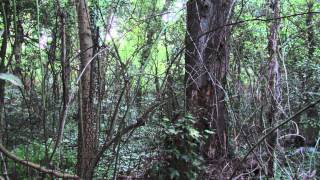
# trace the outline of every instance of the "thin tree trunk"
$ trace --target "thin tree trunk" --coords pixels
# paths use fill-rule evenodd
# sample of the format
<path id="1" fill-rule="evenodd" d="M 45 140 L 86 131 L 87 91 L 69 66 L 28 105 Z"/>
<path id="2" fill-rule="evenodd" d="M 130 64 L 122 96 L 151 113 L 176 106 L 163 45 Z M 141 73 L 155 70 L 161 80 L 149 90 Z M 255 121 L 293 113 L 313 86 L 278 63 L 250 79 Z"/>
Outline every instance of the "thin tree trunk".
<path id="1" fill-rule="evenodd" d="M 4 31 L 2 35 L 2 40 L 0 52 L 0 59 L 1 57 L 0 66 L 0 73 L 4 73 L 6 71 L 5 64 L 7 48 L 9 37 L 9 20 L 7 15 L 9 7 L 9 2 L 4 2 L 7 4 L 1 3 L 1 11 L 2 17 L 5 23 L 4 24 Z M 0 143 L 2 143 L 4 132 L 5 123 L 4 118 L 4 106 L 5 86 L 5 81 L 1 79 L 0 82 Z"/>
<path id="2" fill-rule="evenodd" d="M 69 101 L 69 91 L 70 71 L 70 63 L 68 57 L 67 41 L 68 37 L 66 20 L 67 16 L 67 14 L 64 10 L 60 12 L 61 30 L 61 57 L 62 77 L 61 75 L 62 83 L 62 99 L 63 105 L 62 110 L 60 115 L 59 140 L 57 140 L 61 142 L 62 138 L 62 136 L 65 124 L 65 120 L 62 119 L 65 115 L 66 111 Z"/>
<path id="3" fill-rule="evenodd" d="M 21 78 L 22 78 L 21 65 L 21 59 L 22 47 L 24 36 L 23 28 L 22 26 L 22 22 L 23 21 L 19 20 L 15 23 L 17 23 L 16 27 L 17 27 L 15 34 L 15 39 L 13 49 L 16 64 L 13 73 L 17 75 Z"/>
<path id="4" fill-rule="evenodd" d="M 187 23 L 186 46 L 186 81 L 186 102 L 187 110 L 192 113 L 194 117 L 198 120 L 198 128 L 202 133 L 206 129 L 216 132 L 208 140 L 207 145 L 200 150 L 210 159 L 215 159 L 227 157 L 228 152 L 227 143 L 228 145 L 227 124 L 227 113 L 225 101 L 225 93 L 224 88 L 226 84 L 226 77 L 228 68 L 230 27 L 224 25 L 228 23 L 233 10 L 234 0 L 189 0 L 187 4 Z"/>
<path id="5" fill-rule="evenodd" d="M 68 58 L 68 52 L 69 52 L 67 44 L 71 42 L 67 42 L 67 41 L 69 37 L 67 31 L 66 18 L 67 20 L 67 14 L 65 10 L 60 10 L 59 15 L 60 19 L 60 23 L 61 47 L 61 59 L 60 64 L 61 62 L 61 68 L 62 92 L 62 108 L 59 117 L 59 127 L 57 133 L 57 137 L 56 142 L 50 157 L 49 162 L 51 161 L 58 147 L 63 139 L 63 134 L 66 121 L 66 115 L 69 103 L 70 103 L 69 90 L 70 72 L 71 72 L 69 59 Z"/>
<path id="6" fill-rule="evenodd" d="M 78 0 L 77 10 L 80 45 L 81 55 L 81 73 L 84 69 L 84 72 L 81 77 L 81 99 L 79 127 L 78 146 L 78 162 L 77 166 L 78 174 L 81 178 L 86 179 L 92 179 L 94 171 L 93 167 L 93 163 L 97 150 L 97 137 L 96 120 L 92 116 L 92 106 L 90 96 L 91 66 L 90 61 L 93 56 L 93 44 L 90 26 L 90 20 L 89 9 L 86 0 Z"/>
<path id="7" fill-rule="evenodd" d="M 99 74 L 100 74 L 98 66 L 101 56 L 102 58 L 102 53 L 98 52 L 100 51 L 99 41 L 100 35 L 100 31 L 98 26 L 97 25 L 98 15 L 97 9 L 93 8 L 92 7 L 92 11 L 90 11 L 91 31 L 93 43 L 92 48 L 93 55 L 99 53 L 99 54 L 91 63 L 90 92 L 90 97 L 95 97 L 96 99 L 97 97 L 96 101 L 93 101 L 93 98 L 89 99 L 91 100 L 92 107 L 91 112 L 92 110 L 92 118 L 96 119 L 95 123 L 96 125 L 96 136 L 99 137 L 100 122 L 99 115 L 100 117 L 99 107 L 99 103 L 101 103 L 101 101 L 99 101 L 99 92 L 100 88 L 99 83 Z"/>
<path id="8" fill-rule="evenodd" d="M 145 65 L 147 62 L 150 56 L 154 39 L 154 37 L 153 37 L 156 32 L 156 31 L 152 25 L 148 24 L 147 28 L 146 29 L 147 32 L 145 46 L 142 52 L 141 56 L 139 72 L 142 74 L 143 74 L 145 69 Z M 140 113 L 142 104 L 143 96 L 143 91 L 142 82 L 141 82 L 143 78 L 141 74 L 138 78 L 137 82 L 136 99 L 136 106 L 138 111 L 139 111 Z M 154 11 L 155 10 L 153 6 L 153 13 Z"/>
<path id="9" fill-rule="evenodd" d="M 67 49 L 67 42 L 66 21 L 67 13 L 64 11 L 62 11 L 60 15 L 61 27 L 61 48 L 62 52 L 61 57 L 62 75 L 62 79 L 63 95 L 63 108 L 62 113 L 64 113 L 68 103 L 69 99 L 69 82 L 70 66 L 68 58 Z M 63 115 L 64 114 L 60 115 L 63 116 Z"/>
<path id="10" fill-rule="evenodd" d="M 2 3 L 1 4 L 1 12 L 2 18 L 4 22 L 4 31 L 2 35 L 2 40 L 0 52 L 0 73 L 2 73 L 6 72 L 6 68 L 5 64 L 7 48 L 8 43 L 9 39 L 10 31 L 9 32 L 10 20 L 8 14 L 10 7 L 9 8 L 9 3 L 10 2 L 6 1 Z M 5 82 L 4 80 L 0 80 L 0 144 L 3 144 L 4 140 L 5 126 L 6 128 L 6 122 L 4 118 L 5 108 L 4 110 L 5 90 Z M 6 164 L 1 151 L 1 159 L 3 162 L 3 173 L 7 180 L 8 178 L 9 180 L 7 172 Z"/>
<path id="11" fill-rule="evenodd" d="M 279 114 L 278 109 L 281 99 L 280 77 L 281 77 L 279 66 L 278 57 L 278 34 L 280 23 L 278 19 L 280 15 L 280 5 L 279 0 L 274 0 L 270 6 L 273 13 L 273 18 L 275 19 L 271 25 L 270 30 L 269 42 L 268 46 L 270 62 L 269 63 L 269 77 L 267 89 L 268 107 L 267 114 L 267 118 L 269 127 L 271 127 L 273 123 L 275 123 Z M 267 138 L 267 148 L 269 155 L 267 162 L 267 177 L 274 177 L 274 150 L 276 146 L 276 140 L 277 136 L 276 131 Z"/>
<path id="12" fill-rule="evenodd" d="M 162 29 L 158 26 L 156 25 L 161 25 L 162 19 L 160 18 L 161 16 L 155 18 L 154 22 L 147 25 L 146 30 L 146 37 L 145 42 L 146 40 L 143 50 L 141 54 L 140 67 L 139 69 L 140 73 L 143 74 L 145 69 L 146 64 L 148 64 L 148 61 L 152 52 L 153 45 L 155 41 L 156 41 L 158 37 L 153 37 Z M 138 76 L 136 91 L 136 99 L 135 103 L 138 111 L 140 112 L 143 99 L 142 75 Z M 170 6 L 172 2 L 170 0 L 166 0 L 164 5 L 162 9 L 160 10 L 159 14 L 162 14 L 166 12 Z M 149 16 L 155 16 L 156 12 L 156 5 L 155 3 L 151 10 L 152 14 Z"/>
<path id="13" fill-rule="evenodd" d="M 308 14 L 306 19 L 307 31 L 307 37 L 308 57 L 308 61 L 311 62 L 314 58 L 314 54 L 316 46 L 316 42 L 314 36 L 313 20 L 313 16 L 314 16 L 312 12 L 314 4 L 314 2 L 308 0 L 307 4 L 308 10 Z M 311 126 L 309 123 L 305 130 L 305 135 L 306 137 L 305 144 L 309 146 L 314 146 L 316 143 L 317 135 L 318 137 L 319 128 Z M 311 107 L 307 112 L 307 118 L 315 123 L 318 119 L 318 111 L 316 107 Z M 313 75 L 313 71 L 309 71 L 305 78 L 306 85 L 307 83 L 308 85 L 311 79 L 312 82 L 311 78 Z M 308 103 L 311 97 L 307 94 L 306 100 Z M 314 90 L 315 93 L 318 90 Z"/>

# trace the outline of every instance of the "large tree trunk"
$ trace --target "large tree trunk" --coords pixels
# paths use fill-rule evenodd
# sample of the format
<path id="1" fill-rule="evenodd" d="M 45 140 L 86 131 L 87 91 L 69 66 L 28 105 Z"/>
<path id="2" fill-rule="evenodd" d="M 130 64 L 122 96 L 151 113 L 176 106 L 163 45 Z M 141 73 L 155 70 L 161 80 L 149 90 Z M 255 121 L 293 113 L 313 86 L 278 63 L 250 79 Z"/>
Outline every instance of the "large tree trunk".
<path id="1" fill-rule="evenodd" d="M 267 113 L 267 117 L 268 123 L 270 127 L 274 124 L 279 116 L 278 109 L 278 104 L 280 104 L 281 98 L 280 78 L 281 76 L 279 68 L 278 55 L 278 34 L 280 23 L 279 16 L 280 18 L 280 5 L 279 0 L 274 0 L 270 6 L 273 13 L 273 18 L 275 19 L 271 25 L 270 30 L 269 42 L 268 46 L 270 62 L 269 60 L 269 77 L 267 89 L 268 107 Z M 276 146 L 276 132 L 272 134 L 267 138 L 267 147 L 269 155 L 267 163 L 268 167 L 267 174 L 269 177 L 273 177 L 274 173 L 274 168 L 273 170 L 274 162 L 274 157 L 273 153 Z"/>
<path id="2" fill-rule="evenodd" d="M 228 68 L 230 26 L 225 26 L 229 21 L 233 8 L 234 0 L 189 0 L 187 4 L 187 23 L 186 46 L 186 81 L 186 102 L 187 110 L 192 113 L 198 122 L 198 129 L 202 132 L 206 129 L 212 130 L 216 133 L 209 138 L 206 146 L 200 149 L 209 159 L 214 159 L 226 157 L 228 153 L 227 124 L 227 113 L 225 101 L 225 93 L 224 88 L 226 84 L 226 76 Z"/>
<path id="3" fill-rule="evenodd" d="M 89 11 L 86 0 L 78 0 L 77 12 L 78 18 L 79 37 L 80 41 L 81 58 L 81 73 L 84 69 L 84 72 L 81 77 L 80 97 L 80 112 L 78 145 L 78 174 L 81 178 L 86 179 L 92 179 L 94 171 L 93 167 L 93 163 L 95 156 L 97 152 L 97 130 L 96 121 L 93 117 L 92 108 L 92 102 L 90 98 L 90 92 L 91 68 L 90 61 L 93 56 L 93 45 L 89 17 Z"/>

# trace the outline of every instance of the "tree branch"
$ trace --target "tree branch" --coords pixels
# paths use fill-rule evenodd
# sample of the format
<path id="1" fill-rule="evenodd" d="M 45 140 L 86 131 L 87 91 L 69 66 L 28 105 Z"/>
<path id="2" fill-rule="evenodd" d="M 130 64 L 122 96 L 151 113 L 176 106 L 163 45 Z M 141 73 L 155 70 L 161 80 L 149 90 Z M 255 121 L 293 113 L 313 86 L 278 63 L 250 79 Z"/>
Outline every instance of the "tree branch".
<path id="1" fill-rule="evenodd" d="M 150 106 L 137 120 L 137 122 L 133 124 L 128 126 L 121 131 L 116 134 L 113 138 L 108 141 L 105 141 L 97 155 L 93 163 L 93 166 L 97 166 L 102 156 L 107 149 L 118 139 L 132 130 L 134 130 L 139 127 L 144 125 L 146 122 L 150 113 L 156 109 L 159 106 L 163 104 L 163 102 L 161 103 L 155 103 L 155 104 Z"/>
<path id="2" fill-rule="evenodd" d="M 278 20 L 282 19 L 286 19 L 294 17 L 299 16 L 307 15 L 311 13 L 312 14 L 320 14 L 319 10 L 314 12 L 304 12 L 282 16 L 274 18 L 275 17 L 269 18 L 263 18 L 259 17 L 250 19 L 240 20 L 235 22 L 231 22 L 215 28 L 205 32 L 201 34 L 196 38 L 199 39 L 204 36 L 214 32 L 225 27 L 229 26 L 233 26 L 242 24 L 250 22 L 259 21 L 265 22 Z"/>
<path id="3" fill-rule="evenodd" d="M 26 160 L 24 160 L 18 157 L 12 153 L 7 150 L 1 143 L 0 145 L 0 151 L 7 157 L 18 163 L 36 170 L 40 172 L 54 176 L 58 178 L 62 178 L 73 179 L 81 180 L 80 179 L 78 176 L 61 172 L 57 170 L 50 169 L 44 168 L 46 167 L 41 167 L 41 165 L 37 164 L 34 163 Z"/>

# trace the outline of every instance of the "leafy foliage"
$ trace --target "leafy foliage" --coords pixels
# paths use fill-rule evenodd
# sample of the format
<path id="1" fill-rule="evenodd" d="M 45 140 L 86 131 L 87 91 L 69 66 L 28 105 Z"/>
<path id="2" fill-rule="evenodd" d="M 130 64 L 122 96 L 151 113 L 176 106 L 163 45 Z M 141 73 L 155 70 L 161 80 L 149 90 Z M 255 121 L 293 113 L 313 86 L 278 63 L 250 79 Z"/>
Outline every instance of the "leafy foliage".
<path id="1" fill-rule="evenodd" d="M 94 179 L 110 179 L 122 175 L 143 179 L 145 172 L 151 179 L 201 179 L 207 163 L 200 151 L 211 134 L 217 133 L 215 129 L 206 129 L 200 132 L 197 126 L 197 119 L 185 112 L 185 64 L 184 60 L 186 29 L 186 0 L 118 0 L 87 0 L 90 11 L 91 26 L 95 42 L 94 53 L 98 56 L 93 62 L 91 87 L 95 87 L 91 93 L 94 118 L 99 119 L 99 146 L 113 138 L 126 127 L 135 124 L 150 104 L 160 101 L 165 103 L 148 115 L 143 126 L 116 139 L 103 155 L 94 173 Z M 76 83 L 80 71 L 80 50 L 75 0 L 48 1 L 4 0 L 0 2 L 0 57 L 0 92 L 1 96 L 0 113 L 0 140 L 7 148 L 20 157 L 53 169 L 59 169 L 65 172 L 76 173 L 77 155 L 81 101 L 77 91 L 81 85 Z M 230 149 L 234 158 L 241 158 L 269 128 L 265 113 L 269 102 L 265 100 L 268 76 L 268 45 L 269 27 L 272 22 L 269 2 L 262 0 L 252 1 L 236 1 L 232 21 L 232 34 L 228 42 L 230 46 L 230 57 L 226 83 L 224 102 L 227 104 L 228 134 Z M 279 111 L 279 121 L 289 117 L 307 104 L 320 97 L 319 89 L 320 79 L 319 16 L 320 2 L 313 0 L 289 0 L 281 2 L 281 15 L 278 56 L 281 73 L 281 90 L 283 98 L 277 107 Z M 274 154 L 277 158 L 275 178 L 302 178 L 301 174 L 317 170 L 315 178 L 319 178 L 319 153 L 298 154 L 290 157 L 285 156 L 295 151 L 291 146 L 278 148 Z M 320 136 L 319 105 L 316 105 L 287 125 L 277 131 L 279 137 L 298 133 L 307 139 L 299 144 L 318 148 L 314 143 Z M 63 110 L 63 65 L 61 61 L 63 52 L 63 24 L 66 32 L 66 58 L 69 62 L 68 72 L 70 76 L 67 82 L 68 95 L 74 95 L 70 102 L 62 141 L 50 164 L 48 159 L 52 152 L 58 133 Z M 10 177 L 18 175 L 16 179 L 39 178 L 42 174 L 24 167 L 4 157 L 1 161 L 0 172 L 4 172 L 3 162 L 9 162 L 7 167 Z M 262 144 L 254 151 L 260 166 L 264 166 L 263 158 L 268 152 L 263 150 L 268 145 Z M 257 178 L 251 166 L 240 173 Z M 233 161 L 226 158 L 227 175 L 232 169 Z M 182 112 L 185 116 L 177 118 L 173 117 L 176 112 Z M 312 14 L 312 22 L 308 25 L 307 18 Z M 313 13 L 308 13 L 311 4 Z M 61 20 L 65 14 L 65 25 Z M 264 176 L 262 170 L 259 175 Z M 23 29 L 20 33 L 19 26 Z"/>
<path id="2" fill-rule="evenodd" d="M 203 156 L 199 156 L 199 147 L 204 143 L 205 137 L 195 128 L 196 122 L 191 115 L 187 115 L 186 117 L 180 118 L 174 122 L 168 119 L 164 118 L 161 124 L 163 128 L 163 134 L 162 138 L 164 143 L 163 146 L 163 153 L 160 161 L 156 162 L 153 166 L 150 173 L 151 177 L 156 175 L 159 179 L 195 179 L 199 176 L 203 169 L 203 165 L 204 161 L 202 157 Z"/>

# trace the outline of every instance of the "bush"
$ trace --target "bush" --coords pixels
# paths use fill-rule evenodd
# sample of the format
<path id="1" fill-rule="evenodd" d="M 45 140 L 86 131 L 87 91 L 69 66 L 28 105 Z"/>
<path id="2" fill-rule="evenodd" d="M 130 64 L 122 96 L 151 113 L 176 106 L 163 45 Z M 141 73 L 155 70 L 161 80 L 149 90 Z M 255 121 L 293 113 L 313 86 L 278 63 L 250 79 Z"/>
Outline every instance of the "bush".
<path id="1" fill-rule="evenodd" d="M 163 127 L 163 136 L 162 136 L 164 144 L 161 160 L 157 161 L 153 166 L 150 173 L 149 177 L 156 176 L 153 178 L 162 179 L 196 179 L 199 175 L 203 168 L 203 158 L 199 154 L 199 149 L 200 145 L 204 142 L 204 137 L 195 127 L 195 121 L 192 116 L 188 115 L 184 117 L 177 120 L 173 122 L 166 118 L 160 123 Z"/>

